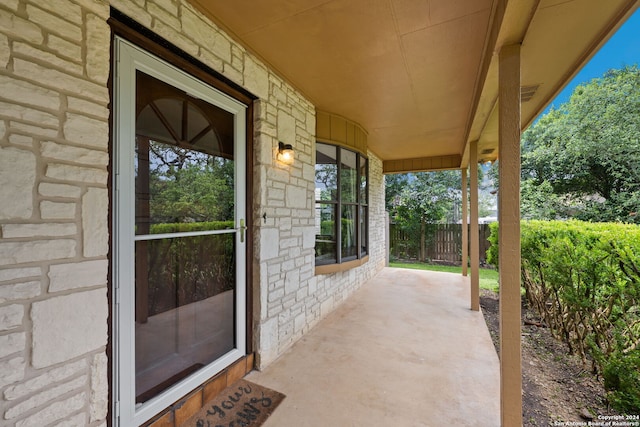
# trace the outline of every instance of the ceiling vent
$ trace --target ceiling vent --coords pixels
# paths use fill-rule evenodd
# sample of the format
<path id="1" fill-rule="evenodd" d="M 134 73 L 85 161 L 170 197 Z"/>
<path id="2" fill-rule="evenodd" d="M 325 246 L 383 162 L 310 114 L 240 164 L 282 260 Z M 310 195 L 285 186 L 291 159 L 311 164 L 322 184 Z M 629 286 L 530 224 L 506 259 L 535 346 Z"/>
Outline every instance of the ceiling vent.
<path id="1" fill-rule="evenodd" d="M 536 85 L 526 86 L 521 86 L 521 103 L 527 102 L 531 100 L 534 96 L 540 86 L 540 84 Z"/>

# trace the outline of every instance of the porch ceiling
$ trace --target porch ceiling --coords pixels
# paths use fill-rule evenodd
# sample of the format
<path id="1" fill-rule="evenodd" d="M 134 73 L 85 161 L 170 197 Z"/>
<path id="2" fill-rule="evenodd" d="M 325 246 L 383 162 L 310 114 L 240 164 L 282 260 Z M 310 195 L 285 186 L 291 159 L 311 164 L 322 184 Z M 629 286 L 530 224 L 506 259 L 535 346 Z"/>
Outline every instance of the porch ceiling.
<path id="1" fill-rule="evenodd" d="M 459 156 L 462 167 L 468 164 L 468 143 L 477 139 L 481 161 L 497 158 L 497 53 L 502 45 L 522 42 L 522 87 L 538 87 L 531 99 L 522 102 L 522 124 L 525 128 L 637 6 L 640 0 L 461 0 L 245 0 L 223 1 L 189 0 L 244 45 L 268 63 L 315 104 L 318 109 L 341 115 L 360 124 L 368 133 L 368 147 L 385 161 L 450 156 Z"/>

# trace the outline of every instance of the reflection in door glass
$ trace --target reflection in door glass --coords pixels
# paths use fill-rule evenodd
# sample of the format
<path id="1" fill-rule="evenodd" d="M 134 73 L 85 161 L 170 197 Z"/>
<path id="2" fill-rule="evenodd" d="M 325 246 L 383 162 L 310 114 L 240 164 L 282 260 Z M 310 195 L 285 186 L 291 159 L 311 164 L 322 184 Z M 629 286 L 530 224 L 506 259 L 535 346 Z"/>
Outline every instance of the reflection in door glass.
<path id="1" fill-rule="evenodd" d="M 144 402 L 235 348 L 236 265 L 234 220 L 235 210 L 234 115 L 138 71 L 136 81 L 135 222 L 135 278 L 136 402 Z"/>

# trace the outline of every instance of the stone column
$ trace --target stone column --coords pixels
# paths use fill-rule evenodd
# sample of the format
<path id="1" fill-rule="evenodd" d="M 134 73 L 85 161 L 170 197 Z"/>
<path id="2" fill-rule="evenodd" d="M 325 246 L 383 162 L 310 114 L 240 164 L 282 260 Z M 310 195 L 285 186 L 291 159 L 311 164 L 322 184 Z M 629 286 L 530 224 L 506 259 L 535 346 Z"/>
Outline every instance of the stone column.
<path id="1" fill-rule="evenodd" d="M 472 141 L 470 144 L 469 168 L 470 166 L 470 210 L 471 214 L 470 223 L 470 253 L 471 275 L 471 310 L 475 311 L 479 311 L 479 252 L 478 201 L 478 158 L 477 141 Z"/>
<path id="2" fill-rule="evenodd" d="M 521 323 L 520 266 L 521 262 L 520 243 L 520 210 L 519 206 L 520 182 L 520 44 L 501 47 L 499 55 L 499 193 L 498 204 L 499 240 L 500 302 L 500 353 L 501 375 L 501 408 L 502 426 L 522 426 L 521 332 Z"/>

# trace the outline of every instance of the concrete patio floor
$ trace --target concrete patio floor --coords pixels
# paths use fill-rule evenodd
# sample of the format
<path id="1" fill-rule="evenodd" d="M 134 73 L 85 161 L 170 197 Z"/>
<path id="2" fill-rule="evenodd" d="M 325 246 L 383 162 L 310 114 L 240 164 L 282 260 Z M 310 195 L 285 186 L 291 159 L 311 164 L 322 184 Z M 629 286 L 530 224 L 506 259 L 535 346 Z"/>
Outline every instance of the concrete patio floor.
<path id="1" fill-rule="evenodd" d="M 246 379 L 284 393 L 287 397 L 265 423 L 264 427 L 312 426 L 316 427 L 407 426 L 457 426 L 496 427 L 500 425 L 499 361 L 481 313 L 469 310 L 469 279 L 456 274 L 387 268 L 365 284 L 264 371 L 250 373 Z"/>

